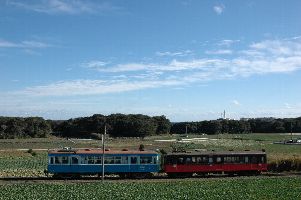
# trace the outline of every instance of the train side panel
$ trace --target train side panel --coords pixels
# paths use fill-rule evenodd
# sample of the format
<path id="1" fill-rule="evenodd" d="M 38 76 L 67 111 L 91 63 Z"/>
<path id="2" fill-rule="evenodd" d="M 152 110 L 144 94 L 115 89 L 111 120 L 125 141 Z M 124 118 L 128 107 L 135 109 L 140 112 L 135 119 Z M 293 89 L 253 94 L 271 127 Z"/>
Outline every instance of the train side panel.
<path id="1" fill-rule="evenodd" d="M 55 174 L 98 174 L 102 173 L 102 164 L 101 160 L 102 158 L 102 154 L 73 154 L 55 153 L 53 154 L 49 154 L 48 173 Z M 132 154 L 116 154 L 112 153 L 105 155 L 105 162 L 104 167 L 106 175 L 107 174 L 132 173 L 146 173 L 159 172 L 160 170 L 159 154 L 145 154 L 147 153 L 139 154 L 140 153 Z"/>

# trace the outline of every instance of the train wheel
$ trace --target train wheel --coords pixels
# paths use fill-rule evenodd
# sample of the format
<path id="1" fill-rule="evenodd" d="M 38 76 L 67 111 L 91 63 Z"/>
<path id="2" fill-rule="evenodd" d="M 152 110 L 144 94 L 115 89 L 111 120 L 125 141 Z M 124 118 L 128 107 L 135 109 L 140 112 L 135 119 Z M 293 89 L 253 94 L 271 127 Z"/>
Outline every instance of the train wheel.
<path id="1" fill-rule="evenodd" d="M 127 179 L 125 178 L 129 177 L 127 173 L 121 173 L 119 174 L 118 174 L 121 179 Z"/>
<path id="2" fill-rule="evenodd" d="M 205 177 L 209 176 L 209 173 L 201 172 L 202 173 L 197 173 L 197 175 L 201 177 Z"/>
<path id="3" fill-rule="evenodd" d="M 168 177 L 173 178 L 188 178 L 192 177 L 193 173 L 168 173 Z"/>
<path id="4" fill-rule="evenodd" d="M 236 174 L 233 172 L 228 172 L 227 175 L 231 177 L 232 177 Z"/>
<path id="5" fill-rule="evenodd" d="M 176 178 L 177 177 L 176 173 L 167 173 L 167 176 L 170 178 Z"/>
<path id="6" fill-rule="evenodd" d="M 151 177 L 151 174 L 149 173 L 131 173 L 131 178 L 138 179 L 143 179 Z"/>

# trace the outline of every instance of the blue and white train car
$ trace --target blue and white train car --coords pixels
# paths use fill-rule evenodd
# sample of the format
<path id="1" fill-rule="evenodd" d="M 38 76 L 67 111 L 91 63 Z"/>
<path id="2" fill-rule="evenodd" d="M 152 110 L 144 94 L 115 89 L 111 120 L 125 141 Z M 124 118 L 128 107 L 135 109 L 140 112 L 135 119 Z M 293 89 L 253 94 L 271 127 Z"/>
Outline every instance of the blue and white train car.
<path id="1" fill-rule="evenodd" d="M 102 159 L 103 151 L 99 149 L 62 149 L 60 150 L 52 150 L 48 152 L 48 168 L 47 172 L 55 176 L 60 177 L 66 177 L 71 176 L 78 177 L 81 175 L 102 175 Z M 154 151 L 129 151 L 105 151 L 104 168 L 105 174 L 116 174 L 122 177 L 126 177 L 143 178 L 152 175 L 152 173 L 160 171 L 160 154 Z"/>

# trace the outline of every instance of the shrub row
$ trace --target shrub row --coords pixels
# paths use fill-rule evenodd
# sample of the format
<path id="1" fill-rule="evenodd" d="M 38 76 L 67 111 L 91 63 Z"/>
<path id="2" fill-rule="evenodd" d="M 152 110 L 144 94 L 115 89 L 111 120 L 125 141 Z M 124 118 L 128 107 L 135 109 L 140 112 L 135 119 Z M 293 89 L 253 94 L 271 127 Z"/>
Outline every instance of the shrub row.
<path id="1" fill-rule="evenodd" d="M 295 158 L 291 158 L 293 159 L 285 159 L 274 161 L 268 164 L 268 171 L 275 172 L 293 171 L 301 171 L 301 159 Z"/>

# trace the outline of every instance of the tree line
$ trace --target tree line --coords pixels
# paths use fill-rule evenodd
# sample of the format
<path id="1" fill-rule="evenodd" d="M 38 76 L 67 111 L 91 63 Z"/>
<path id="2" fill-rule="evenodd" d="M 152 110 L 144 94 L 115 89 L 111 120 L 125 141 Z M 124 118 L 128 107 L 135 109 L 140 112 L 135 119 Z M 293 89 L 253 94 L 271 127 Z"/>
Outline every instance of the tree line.
<path id="1" fill-rule="evenodd" d="M 46 137 L 53 135 L 63 137 L 91 138 L 99 136 L 99 134 L 104 132 L 104 127 L 106 126 L 108 134 L 112 137 L 144 137 L 153 135 L 170 134 L 183 134 L 187 132 L 187 134 L 221 134 L 226 133 L 231 134 L 246 133 L 272 133 L 301 132 L 301 117 L 297 118 L 286 118 L 282 119 L 270 118 L 261 118 L 232 120 L 224 119 L 200 121 L 196 122 L 182 122 L 172 123 L 164 116 L 156 116 L 152 117 L 140 114 L 112 114 L 107 116 L 99 114 L 92 115 L 94 116 L 76 118 L 67 120 L 46 120 L 40 117 L 29 117 L 25 118 L 17 117 L 0 117 L 0 139 L 13 138 L 42 137 Z"/>
<path id="2" fill-rule="evenodd" d="M 205 121 L 193 122 L 185 122 L 173 123 L 170 132 L 179 134 L 187 132 L 187 133 L 200 134 L 221 134 L 225 133 L 232 134 L 265 133 L 283 133 L 296 132 L 301 133 L 301 117 L 297 118 L 286 118 L 282 119 L 278 118 L 279 119 L 273 118 L 262 118 L 246 119 L 234 120 L 222 119 Z"/>
<path id="3" fill-rule="evenodd" d="M 169 120 L 164 116 L 157 116 L 151 117 L 146 115 L 138 114 L 131 114 L 127 115 L 123 114 L 113 114 L 106 116 L 100 114 L 96 114 L 90 117 L 84 117 L 72 119 L 58 123 L 54 122 L 52 127 L 55 135 L 66 137 L 91 137 L 95 136 L 91 133 L 104 133 L 104 127 L 106 126 L 108 134 L 113 137 L 142 137 L 154 135 L 168 134 L 170 130 L 171 124 Z"/>

